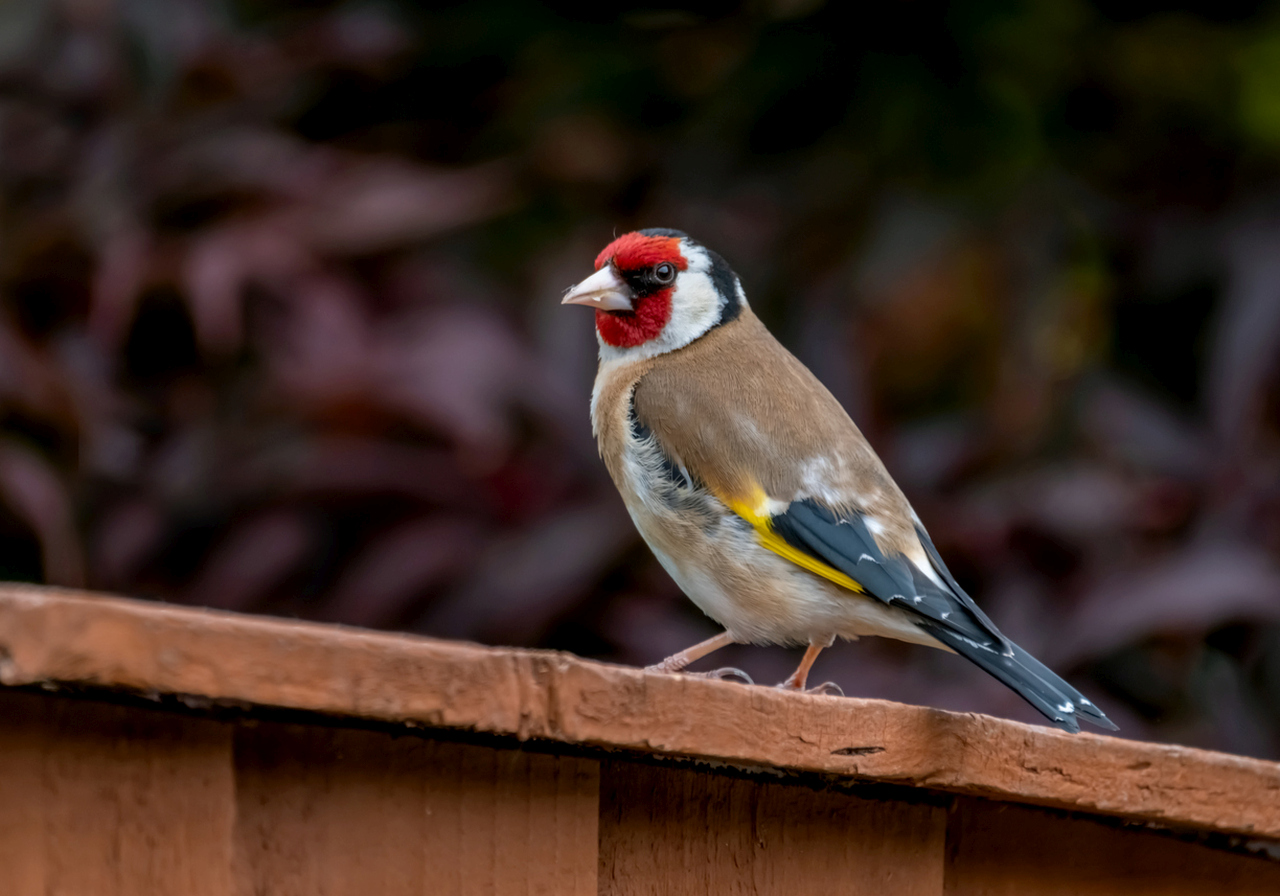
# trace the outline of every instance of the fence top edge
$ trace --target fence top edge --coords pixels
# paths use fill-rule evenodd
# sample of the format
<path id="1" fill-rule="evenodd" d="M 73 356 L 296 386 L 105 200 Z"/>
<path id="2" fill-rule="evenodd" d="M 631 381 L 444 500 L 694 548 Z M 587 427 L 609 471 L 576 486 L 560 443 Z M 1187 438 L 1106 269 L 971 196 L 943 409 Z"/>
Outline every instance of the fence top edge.
<path id="1" fill-rule="evenodd" d="M 199 697 L 213 702 L 295 710 L 357 719 L 707 760 L 745 768 L 772 768 L 907 785 L 1267 839 L 1280 839 L 1280 764 L 1175 745 L 1152 744 L 1093 734 L 1072 735 L 1018 722 L 868 699 L 822 697 L 701 679 L 653 674 L 549 651 L 497 648 L 407 635 L 190 608 L 58 588 L 0 584 L 0 686 L 48 684 Z"/>

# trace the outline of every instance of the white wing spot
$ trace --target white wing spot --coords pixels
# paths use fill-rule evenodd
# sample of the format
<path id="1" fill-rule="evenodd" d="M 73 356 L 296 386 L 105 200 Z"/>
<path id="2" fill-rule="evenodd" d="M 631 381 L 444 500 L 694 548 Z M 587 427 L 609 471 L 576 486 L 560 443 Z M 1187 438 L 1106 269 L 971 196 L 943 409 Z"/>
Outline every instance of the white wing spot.
<path id="1" fill-rule="evenodd" d="M 945 611 L 940 614 L 940 619 L 944 620 L 948 619 L 951 614 L 951 611 Z"/>
<path id="2" fill-rule="evenodd" d="M 979 649 L 992 653 L 996 652 L 988 645 L 982 644 L 962 635 L 959 635 L 960 639 L 964 641 L 973 647 Z"/>
<path id="3" fill-rule="evenodd" d="M 857 562 L 860 563 L 865 560 L 870 561 L 874 563 L 878 562 L 875 558 L 870 555 L 866 553 L 862 553 Z"/>
<path id="4" fill-rule="evenodd" d="M 908 553 L 908 557 L 915 567 L 940 588 L 947 591 L 952 591 L 949 587 L 945 585 L 933 567 L 933 565 L 918 538 Z"/>
<path id="5" fill-rule="evenodd" d="M 1060 712 L 1070 713 L 1074 712 L 1075 708 L 1074 704 L 1070 701 L 1066 701 L 1066 702 L 1056 707 Z"/>
<path id="6" fill-rule="evenodd" d="M 814 456 L 803 461 L 801 465 L 801 486 L 795 497 L 796 500 L 812 497 L 821 499 L 832 505 L 842 504 L 845 496 L 833 489 L 831 482 L 843 480 L 844 462 L 838 457 L 834 459 L 823 456 Z"/>

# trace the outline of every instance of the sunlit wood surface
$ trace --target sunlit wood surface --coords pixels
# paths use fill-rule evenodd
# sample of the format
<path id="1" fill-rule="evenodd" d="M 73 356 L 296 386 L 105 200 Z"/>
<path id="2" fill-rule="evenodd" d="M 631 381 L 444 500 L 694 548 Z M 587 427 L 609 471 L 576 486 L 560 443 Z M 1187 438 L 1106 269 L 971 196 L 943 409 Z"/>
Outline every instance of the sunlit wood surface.
<path id="1" fill-rule="evenodd" d="M 181 609 L 77 593 L 10 587 L 0 599 L 0 778 L 0 875 L 4 894 L 587 894 L 782 893 L 951 894 L 1259 894 L 1280 892 L 1274 838 L 1280 838 L 1280 769 L 1273 763 L 1107 737 L 1063 735 L 1049 729 L 875 701 L 806 697 L 724 683 L 668 678 L 553 654 L 516 651 Z"/>

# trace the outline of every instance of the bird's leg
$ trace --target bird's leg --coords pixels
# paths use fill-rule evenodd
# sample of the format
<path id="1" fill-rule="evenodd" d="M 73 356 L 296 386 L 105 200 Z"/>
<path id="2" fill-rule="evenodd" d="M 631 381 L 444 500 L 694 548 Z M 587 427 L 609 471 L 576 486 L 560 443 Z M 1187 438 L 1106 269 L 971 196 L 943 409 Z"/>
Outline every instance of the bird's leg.
<path id="1" fill-rule="evenodd" d="M 816 644 L 811 642 L 807 649 L 796 670 L 783 682 L 778 686 L 781 688 L 801 691 L 805 690 L 808 674 L 813 664 L 825 645 Z"/>
<path id="2" fill-rule="evenodd" d="M 689 665 L 699 659 L 719 649 L 735 642 L 733 637 L 727 631 L 722 633 L 675 654 L 656 664 L 645 667 L 645 671 L 665 673 L 680 673 Z M 733 668 L 723 668 L 704 673 L 690 673 L 707 678 L 739 678 L 749 684 L 753 683 L 750 677 L 741 670 Z"/>
<path id="3" fill-rule="evenodd" d="M 784 681 L 777 686 L 782 689 L 793 690 L 805 692 L 809 672 L 821 651 L 832 644 L 834 640 L 833 636 L 823 641 L 815 639 L 811 641 L 795 672 Z M 841 689 L 833 682 L 826 682 L 807 692 L 814 693 L 836 693 L 843 696 Z"/>
<path id="4" fill-rule="evenodd" d="M 692 646 L 671 656 L 656 664 L 645 667 L 645 671 L 671 673 L 683 671 L 688 665 L 713 652 L 735 642 L 728 632 L 723 632 L 715 636 Z"/>

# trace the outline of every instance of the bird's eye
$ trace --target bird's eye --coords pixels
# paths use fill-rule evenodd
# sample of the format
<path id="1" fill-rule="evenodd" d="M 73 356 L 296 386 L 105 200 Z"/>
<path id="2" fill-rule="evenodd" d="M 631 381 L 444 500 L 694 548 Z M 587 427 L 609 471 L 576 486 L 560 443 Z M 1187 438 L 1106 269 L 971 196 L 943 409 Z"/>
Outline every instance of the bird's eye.
<path id="1" fill-rule="evenodd" d="M 671 282 L 675 279 L 676 271 L 674 265 L 664 262 L 659 264 L 654 268 L 653 273 L 655 278 L 659 283 L 666 284 Z"/>

